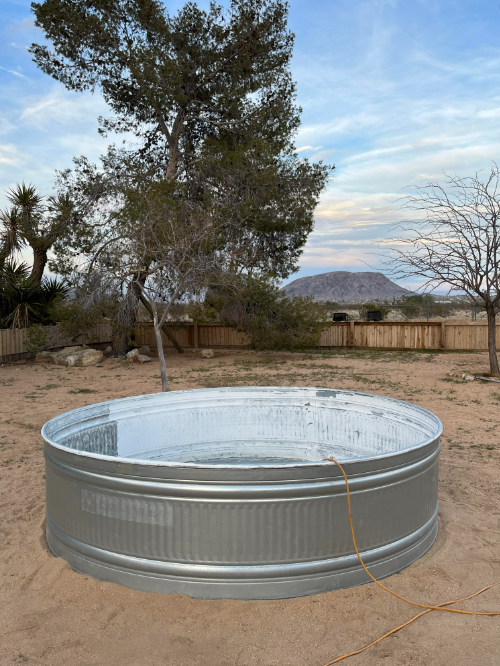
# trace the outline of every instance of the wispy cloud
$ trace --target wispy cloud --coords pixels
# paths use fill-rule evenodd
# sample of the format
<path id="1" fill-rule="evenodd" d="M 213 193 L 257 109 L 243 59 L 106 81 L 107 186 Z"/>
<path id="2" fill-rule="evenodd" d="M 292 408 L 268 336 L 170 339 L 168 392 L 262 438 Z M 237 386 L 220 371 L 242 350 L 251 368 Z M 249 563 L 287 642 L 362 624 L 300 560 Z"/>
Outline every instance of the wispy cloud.
<path id="1" fill-rule="evenodd" d="M 298 153 L 306 151 L 311 151 L 311 152 L 320 150 L 324 146 L 319 146 L 315 147 L 307 145 L 307 146 L 296 147 L 294 152 Z"/>
<path id="2" fill-rule="evenodd" d="M 12 144 L 0 144 L 0 165 L 4 165 L 15 166 L 19 165 L 22 161 L 21 156 L 16 146 Z"/>
<path id="3" fill-rule="evenodd" d="M 2 70 L 17 77 L 27 80 L 28 80 L 28 77 L 27 77 L 21 73 L 14 70 L 11 70 L 0 66 L 0 70 Z"/>
<path id="4" fill-rule="evenodd" d="M 42 129 L 50 129 L 54 124 L 76 126 L 81 123 L 87 124 L 88 128 L 94 129 L 97 125 L 98 115 L 107 114 L 108 108 L 103 99 L 100 95 L 93 95 L 89 93 L 79 94 L 66 92 L 61 86 L 53 86 L 49 92 L 41 96 L 34 96 L 25 100 L 23 109 L 20 115 L 20 120 Z"/>

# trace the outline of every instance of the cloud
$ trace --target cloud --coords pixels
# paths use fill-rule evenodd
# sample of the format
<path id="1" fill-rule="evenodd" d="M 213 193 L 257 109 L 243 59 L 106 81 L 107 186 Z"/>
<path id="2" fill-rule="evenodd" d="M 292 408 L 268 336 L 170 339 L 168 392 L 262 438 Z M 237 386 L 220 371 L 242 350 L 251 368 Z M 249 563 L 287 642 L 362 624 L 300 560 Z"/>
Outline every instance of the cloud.
<path id="1" fill-rule="evenodd" d="M 28 80 L 28 77 L 27 77 L 19 72 L 5 68 L 0 66 L 0 70 L 2 70 L 11 74 L 15 76 L 23 79 Z"/>
<path id="2" fill-rule="evenodd" d="M 20 120 L 43 130 L 47 130 L 55 124 L 59 126 L 63 125 L 86 124 L 89 130 L 97 127 L 97 118 L 104 113 L 109 112 L 109 109 L 101 96 L 88 93 L 79 94 L 66 91 L 58 85 L 42 96 L 27 98 L 24 103 L 24 107 L 20 114 Z"/>
<path id="3" fill-rule="evenodd" d="M 0 165 L 7 165 L 16 166 L 20 164 L 22 160 L 17 147 L 12 144 L 0 144 Z"/>
<path id="4" fill-rule="evenodd" d="M 299 152 L 308 151 L 317 151 L 321 149 L 322 147 L 323 146 L 319 146 L 315 147 L 307 145 L 308 146 L 304 146 L 300 147 L 294 149 L 294 152 L 299 153 Z"/>
<path id="5" fill-rule="evenodd" d="M 17 21 L 12 23 L 7 26 L 7 30 L 11 32 L 23 32 L 29 30 L 35 29 L 34 21 L 33 17 L 30 16 Z"/>

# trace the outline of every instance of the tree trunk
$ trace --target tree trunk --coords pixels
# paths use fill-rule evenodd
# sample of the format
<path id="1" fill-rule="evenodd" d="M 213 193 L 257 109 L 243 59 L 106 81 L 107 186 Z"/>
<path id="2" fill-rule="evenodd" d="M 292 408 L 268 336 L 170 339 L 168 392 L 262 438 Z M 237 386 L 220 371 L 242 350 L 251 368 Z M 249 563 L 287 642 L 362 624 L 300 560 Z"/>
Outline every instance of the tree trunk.
<path id="1" fill-rule="evenodd" d="M 495 377 L 500 377 L 500 371 L 496 346 L 496 318 L 495 309 L 492 307 L 487 307 L 488 337 L 488 347 L 490 367 L 490 374 Z"/>
<path id="2" fill-rule="evenodd" d="M 184 353 L 184 349 L 180 345 L 177 340 L 169 329 L 165 322 L 161 328 L 167 337 L 179 353 Z M 137 295 L 139 299 L 154 320 L 154 314 L 152 308 L 150 304 L 140 291 L 140 288 L 138 288 L 139 293 Z"/>
<path id="3" fill-rule="evenodd" d="M 135 327 L 137 311 L 137 301 L 132 291 L 129 287 L 126 293 L 113 322 L 112 355 L 116 357 L 126 355 L 130 348 L 130 343 L 132 332 Z"/>
<path id="4" fill-rule="evenodd" d="M 41 282 L 46 264 L 48 259 L 47 254 L 47 250 L 43 249 L 33 248 L 33 264 L 31 273 L 29 277 L 39 284 Z"/>
<path id="5" fill-rule="evenodd" d="M 153 320 L 155 336 L 157 345 L 158 356 L 160 365 L 161 380 L 162 388 L 162 392 L 168 392 L 168 382 L 166 366 L 161 333 L 161 329 L 158 325 L 158 317 L 156 311 L 153 316 Z"/>
<path id="6" fill-rule="evenodd" d="M 118 357 L 125 356 L 129 350 L 129 335 L 123 331 L 119 330 L 114 332 L 112 339 L 112 357 Z"/>

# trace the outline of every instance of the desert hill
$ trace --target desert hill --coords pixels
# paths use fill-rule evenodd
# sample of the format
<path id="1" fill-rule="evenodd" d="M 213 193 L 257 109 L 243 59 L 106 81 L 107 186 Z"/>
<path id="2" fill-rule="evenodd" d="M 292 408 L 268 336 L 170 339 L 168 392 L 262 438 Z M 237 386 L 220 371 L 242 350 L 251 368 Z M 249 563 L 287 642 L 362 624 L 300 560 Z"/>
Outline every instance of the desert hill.
<path id="1" fill-rule="evenodd" d="M 408 295 L 412 293 L 396 284 L 380 273 L 372 272 L 359 272 L 336 271 L 297 279 L 282 288 L 287 296 L 311 296 L 318 301 L 333 301 L 337 302 L 344 301 L 351 302 L 377 300 L 390 300 Z"/>

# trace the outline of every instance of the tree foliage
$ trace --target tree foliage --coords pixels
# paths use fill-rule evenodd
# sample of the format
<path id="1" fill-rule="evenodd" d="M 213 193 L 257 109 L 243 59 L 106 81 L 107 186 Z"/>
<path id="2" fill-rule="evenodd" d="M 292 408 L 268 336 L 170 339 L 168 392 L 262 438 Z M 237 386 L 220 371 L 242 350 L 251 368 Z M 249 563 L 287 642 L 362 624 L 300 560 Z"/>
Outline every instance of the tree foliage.
<path id="1" fill-rule="evenodd" d="M 264 278 L 253 278 L 243 275 L 239 284 L 227 289 L 215 289 L 208 295 L 205 302 L 210 311 L 216 311 L 221 322 L 249 335 L 251 348 L 258 350 L 294 350 L 312 347 L 318 344 L 321 332 L 330 323 L 325 321 L 323 309 L 310 297 L 298 297 L 288 298 L 278 287 L 274 281 Z"/>
<path id="2" fill-rule="evenodd" d="M 292 139 L 299 125 L 299 109 L 295 103 L 295 88 L 289 69 L 294 37 L 287 29 L 287 4 L 281 0 L 232 0 L 228 11 L 213 3 L 206 13 L 190 2 L 171 17 L 162 3 L 145 0 L 49 0 L 33 5 L 37 23 L 54 47 L 35 45 L 30 48 L 39 67 L 72 90 L 100 89 L 113 114 L 110 119 L 101 119 L 101 132 L 128 132 L 136 137 L 135 144 L 119 149 L 112 147 L 98 170 L 83 159 L 77 163 L 76 189 L 94 199 L 104 196 L 120 199 L 113 187 L 118 180 L 130 182 L 130 173 L 140 174 L 141 179 L 176 183 L 170 196 L 174 199 L 212 206 L 217 196 L 238 223 L 240 249 L 245 248 L 246 270 L 269 272 L 285 278 L 293 269 L 313 223 L 313 211 L 332 168 L 297 158 Z M 99 243 L 81 224 L 71 239 L 75 247 Z"/>

